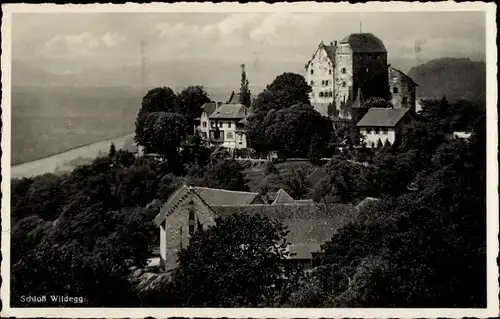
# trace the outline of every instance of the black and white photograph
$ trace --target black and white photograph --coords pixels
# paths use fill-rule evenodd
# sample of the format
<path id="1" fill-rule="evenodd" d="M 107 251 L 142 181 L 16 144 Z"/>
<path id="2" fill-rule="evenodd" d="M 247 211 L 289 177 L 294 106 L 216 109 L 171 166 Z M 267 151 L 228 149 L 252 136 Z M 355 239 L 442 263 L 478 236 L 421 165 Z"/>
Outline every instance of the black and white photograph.
<path id="1" fill-rule="evenodd" d="M 405 3 L 327 4 L 303 3 L 213 3 L 134 5 L 2 5 L 2 288 L 2 316 L 86 318 L 93 317 L 227 317 L 231 318 L 406 317 L 495 317 L 498 313 L 498 177 L 496 5 L 483 3 Z"/>

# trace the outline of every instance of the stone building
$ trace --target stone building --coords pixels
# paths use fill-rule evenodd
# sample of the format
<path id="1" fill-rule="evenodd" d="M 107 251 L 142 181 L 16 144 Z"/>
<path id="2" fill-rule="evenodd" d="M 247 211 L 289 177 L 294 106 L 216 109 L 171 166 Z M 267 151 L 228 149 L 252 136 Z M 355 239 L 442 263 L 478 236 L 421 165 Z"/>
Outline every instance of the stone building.
<path id="1" fill-rule="evenodd" d="M 169 271 L 177 266 L 177 256 L 178 252 L 189 245 L 191 235 L 198 230 L 213 226 L 217 217 L 223 217 L 235 214 L 247 214 L 252 215 L 259 214 L 281 222 L 288 227 L 289 232 L 288 236 L 290 256 L 290 261 L 307 266 L 312 264 L 317 255 L 321 252 L 321 244 L 325 243 L 340 228 L 356 217 L 357 211 L 353 205 L 343 204 L 319 204 L 307 201 L 295 201 L 281 189 L 270 204 L 257 193 L 232 191 L 183 185 L 175 192 L 161 209 L 154 221 L 160 231 L 159 245 L 160 259 L 160 268 L 164 271 Z"/>
<path id="2" fill-rule="evenodd" d="M 401 71 L 396 69 L 392 67 L 389 67 L 389 81 L 391 101 L 392 105 L 396 108 L 407 108 L 411 109 L 415 113 L 416 111 L 416 88 L 418 85 L 408 76 Z"/>
<path id="3" fill-rule="evenodd" d="M 329 116 L 331 112 L 327 108 L 334 103 L 334 98 L 335 60 L 336 41 L 329 44 L 331 45 L 325 45 L 322 41 L 319 45 L 312 57 L 305 66 L 306 74 L 306 82 L 311 86 L 312 90 L 310 94 L 311 105 L 323 116 Z"/>
<path id="4" fill-rule="evenodd" d="M 359 89 L 362 88 L 364 98 L 367 99 L 374 96 L 381 97 L 388 100 L 389 96 L 388 71 L 387 58 L 387 51 L 382 41 L 371 33 L 356 33 L 348 36 L 339 42 L 336 52 L 335 75 L 335 81 L 336 97 L 335 104 L 340 118 L 347 119 L 351 119 L 350 110 Z"/>

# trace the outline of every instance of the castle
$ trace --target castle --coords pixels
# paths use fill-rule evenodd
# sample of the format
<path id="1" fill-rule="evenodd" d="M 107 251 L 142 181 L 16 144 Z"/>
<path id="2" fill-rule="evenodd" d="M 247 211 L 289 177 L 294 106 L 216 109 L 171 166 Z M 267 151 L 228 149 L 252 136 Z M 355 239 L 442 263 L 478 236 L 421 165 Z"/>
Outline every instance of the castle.
<path id="1" fill-rule="evenodd" d="M 356 33 L 348 36 L 339 42 L 335 41 L 326 46 L 322 41 L 312 57 L 305 66 L 307 83 L 311 86 L 312 90 L 310 97 L 311 103 L 320 114 L 336 119 L 355 120 L 353 109 L 372 97 L 379 97 L 391 102 L 394 108 L 407 108 L 415 112 L 416 102 L 416 83 L 404 73 L 388 65 L 387 51 L 382 41 L 371 33 Z"/>

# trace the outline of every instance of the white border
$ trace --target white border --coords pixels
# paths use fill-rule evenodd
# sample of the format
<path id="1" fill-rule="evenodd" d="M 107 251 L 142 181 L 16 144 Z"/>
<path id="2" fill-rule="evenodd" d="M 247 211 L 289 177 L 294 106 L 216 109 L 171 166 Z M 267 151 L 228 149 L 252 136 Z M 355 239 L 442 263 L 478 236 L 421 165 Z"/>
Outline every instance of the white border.
<path id="1" fill-rule="evenodd" d="M 498 251 L 498 164 L 496 154 L 498 144 L 497 125 L 497 89 L 496 6 L 492 3 L 469 2 L 465 3 L 443 2 L 436 3 L 374 2 L 352 5 L 347 3 L 327 4 L 310 2 L 269 4 L 260 2 L 244 5 L 236 3 L 224 3 L 216 4 L 204 3 L 148 4 L 144 5 L 132 3 L 121 5 L 103 4 L 89 5 L 13 4 L 2 5 L 3 16 L 2 27 L 2 52 L 1 61 L 3 94 L 2 99 L 2 111 L 3 131 L 1 143 L 2 149 L 2 238 L 1 245 L 3 258 L 1 266 L 2 281 L 1 296 L 3 307 L 0 316 L 36 317 L 97 318 L 101 317 L 130 318 L 143 318 L 149 316 L 158 318 L 179 317 L 282 318 L 354 317 L 365 318 L 380 318 L 395 317 L 399 318 L 426 317 L 432 318 L 441 317 L 496 317 L 499 313 L 499 305 L 498 268 L 496 262 Z M 12 13 L 99 12 L 155 12 L 274 12 L 278 11 L 293 12 L 370 12 L 427 11 L 486 11 L 486 20 L 487 104 L 487 183 L 487 239 L 488 309 L 348 309 L 343 308 L 331 309 L 244 309 L 146 308 L 119 308 L 115 309 L 103 308 L 10 308 L 10 268 L 9 264 L 10 254 L 10 155 L 10 133 L 11 118 L 10 105 L 11 92 L 10 73 L 11 52 L 10 37 Z"/>

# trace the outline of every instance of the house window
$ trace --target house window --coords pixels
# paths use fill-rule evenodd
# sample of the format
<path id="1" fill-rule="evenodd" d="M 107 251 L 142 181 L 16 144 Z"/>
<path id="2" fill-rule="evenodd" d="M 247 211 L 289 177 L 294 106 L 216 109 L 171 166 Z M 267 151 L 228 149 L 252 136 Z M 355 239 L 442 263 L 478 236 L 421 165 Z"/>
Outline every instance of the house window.
<path id="1" fill-rule="evenodd" d="M 379 132 L 379 128 L 375 128 L 374 130 L 374 134 L 379 134 L 380 130 Z"/>
<path id="2" fill-rule="evenodd" d="M 341 71 L 341 73 L 345 74 L 346 72 L 346 68 L 342 68 Z"/>
<path id="3" fill-rule="evenodd" d="M 402 100 L 402 104 L 406 105 L 408 102 L 408 101 L 407 97 L 403 97 Z"/>
<path id="4" fill-rule="evenodd" d="M 205 120 L 203 123 L 203 127 L 207 127 L 207 123 Z"/>
<path id="5" fill-rule="evenodd" d="M 233 133 L 231 132 L 227 132 L 226 135 L 226 139 L 233 139 Z"/>
<path id="6" fill-rule="evenodd" d="M 219 122 L 219 127 L 222 128 L 223 126 L 223 122 Z"/>
<path id="7" fill-rule="evenodd" d="M 194 210 L 190 210 L 189 213 L 189 235 L 192 235 L 195 231 L 195 226 L 194 219 L 195 221 L 194 214 Z"/>
<path id="8" fill-rule="evenodd" d="M 231 128 L 231 124 L 233 124 L 229 121 L 228 123 L 227 121 L 227 127 L 230 128 Z"/>
<path id="9" fill-rule="evenodd" d="M 371 134 L 372 132 L 371 128 L 366 128 L 366 132 L 367 134 Z"/>
<path id="10" fill-rule="evenodd" d="M 397 87 L 393 87 L 393 93 L 398 93 L 398 88 Z"/>
<path id="11" fill-rule="evenodd" d="M 385 135 L 389 134 L 388 133 L 388 129 L 387 128 L 383 128 L 382 130 L 382 134 Z"/>
<path id="12" fill-rule="evenodd" d="M 211 121 L 211 127 L 215 127 L 215 122 L 213 121 Z"/>
<path id="13" fill-rule="evenodd" d="M 311 69 L 310 74 L 313 75 L 314 74 L 314 70 Z"/>

